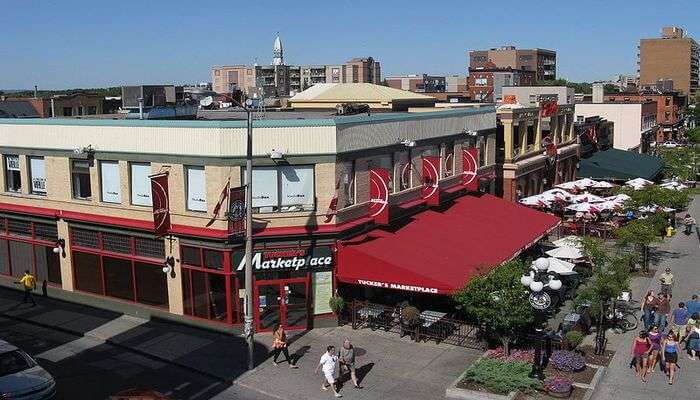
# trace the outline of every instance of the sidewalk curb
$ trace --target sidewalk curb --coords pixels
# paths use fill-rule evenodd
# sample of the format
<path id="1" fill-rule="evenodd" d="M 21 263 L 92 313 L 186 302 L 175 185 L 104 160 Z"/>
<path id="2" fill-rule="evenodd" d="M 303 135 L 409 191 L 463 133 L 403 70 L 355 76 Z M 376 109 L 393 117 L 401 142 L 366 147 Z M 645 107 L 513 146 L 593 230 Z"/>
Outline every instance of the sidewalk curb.
<path id="1" fill-rule="evenodd" d="M 142 356 L 171 365 L 174 365 L 187 370 L 207 377 L 223 383 L 231 384 L 235 381 L 229 377 L 225 377 L 195 368 L 183 363 L 175 361 L 138 349 L 121 344 L 110 339 L 107 339 L 103 342 L 118 348 L 124 349 Z M 4 313 L 0 313 L 0 317 L 4 317 L 10 319 L 49 329 L 55 330 L 78 337 L 93 337 L 81 332 L 70 329 L 48 324 L 9 314 Z"/>

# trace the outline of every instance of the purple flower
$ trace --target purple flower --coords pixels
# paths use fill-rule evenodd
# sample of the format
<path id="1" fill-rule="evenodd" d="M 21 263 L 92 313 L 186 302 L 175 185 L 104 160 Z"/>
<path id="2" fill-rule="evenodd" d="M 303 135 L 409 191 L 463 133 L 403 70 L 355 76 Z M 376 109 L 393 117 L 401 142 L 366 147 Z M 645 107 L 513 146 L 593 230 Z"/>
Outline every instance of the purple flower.
<path id="1" fill-rule="evenodd" d="M 572 372 L 579 371 L 585 368 L 585 361 L 584 357 L 577 353 L 572 351 L 566 350 L 558 350 L 553 352 L 551 358 L 550 356 L 550 361 L 555 369 L 565 372 Z"/>
<path id="2" fill-rule="evenodd" d="M 565 377 L 553 376 L 545 379 L 543 385 L 545 390 L 549 392 L 558 393 L 569 393 L 572 389 L 573 381 Z"/>

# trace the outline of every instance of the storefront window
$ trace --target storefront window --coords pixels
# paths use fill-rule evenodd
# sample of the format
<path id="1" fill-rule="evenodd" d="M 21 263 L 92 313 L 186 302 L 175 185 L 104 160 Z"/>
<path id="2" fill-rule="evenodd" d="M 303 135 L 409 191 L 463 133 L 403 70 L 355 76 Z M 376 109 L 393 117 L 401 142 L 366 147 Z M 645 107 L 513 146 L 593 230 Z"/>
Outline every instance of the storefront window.
<path id="1" fill-rule="evenodd" d="M 103 284 L 98 255 L 91 254 L 74 251 L 72 257 L 74 272 L 74 277 L 76 288 L 79 290 L 97 294 L 103 294 Z"/>
<path id="2" fill-rule="evenodd" d="M 0 242 L 0 274 L 9 275 L 16 277 L 21 277 L 26 269 L 35 275 L 39 283 L 45 280 L 53 284 L 61 284 L 60 261 L 58 254 L 53 253 L 54 244 L 58 237 L 56 224 L 38 223 L 10 218 L 0 218 Z"/>
<path id="3" fill-rule="evenodd" d="M 140 303 L 161 307 L 166 307 L 169 305 L 166 276 L 162 271 L 160 265 L 140 262 L 135 262 L 134 266 L 136 274 L 136 283 L 137 293 L 136 301 Z"/>
<path id="4" fill-rule="evenodd" d="M 105 280 L 105 295 L 127 300 L 134 300 L 133 276 L 132 273 L 131 262 L 127 260 L 109 257 L 103 257 L 103 265 Z"/>
<path id="5" fill-rule="evenodd" d="M 62 281 L 61 279 L 60 262 L 59 254 L 53 253 L 53 247 L 48 246 L 34 245 L 36 268 L 36 275 L 39 280 L 45 279 L 49 282 L 55 284 L 60 285 Z"/>
<path id="6" fill-rule="evenodd" d="M 219 269 L 223 269 L 223 252 L 219 251 L 205 249 L 203 250 L 204 260 L 204 267 L 206 268 Z"/>
<path id="7" fill-rule="evenodd" d="M 182 268 L 181 274 L 183 293 L 184 311 L 186 315 L 190 315 L 200 318 L 223 322 L 237 322 L 235 304 L 231 305 L 234 312 L 230 320 L 228 312 L 228 301 L 234 301 L 235 279 L 230 273 L 224 271 L 225 252 L 219 250 L 200 248 L 189 246 L 182 246 L 181 250 Z M 230 283 L 229 293 L 227 293 L 227 279 Z"/>
<path id="8" fill-rule="evenodd" d="M 32 271 L 33 267 L 32 253 L 33 249 L 30 243 L 15 241 L 9 241 L 10 257 L 12 261 L 12 275 L 15 277 L 20 277 L 24 275 L 25 270 Z"/>
<path id="9" fill-rule="evenodd" d="M 6 275 L 10 275 L 11 272 L 9 255 L 8 242 L 6 239 L 0 239 L 0 274 Z"/>

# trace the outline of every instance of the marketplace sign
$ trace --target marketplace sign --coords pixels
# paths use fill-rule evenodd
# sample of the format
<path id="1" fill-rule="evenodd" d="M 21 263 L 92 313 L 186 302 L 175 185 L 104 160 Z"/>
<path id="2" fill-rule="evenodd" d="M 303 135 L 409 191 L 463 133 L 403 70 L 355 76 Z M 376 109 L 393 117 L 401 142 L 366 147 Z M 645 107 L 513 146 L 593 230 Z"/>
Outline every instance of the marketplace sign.
<path id="1" fill-rule="evenodd" d="M 252 258 L 252 264 L 255 271 L 291 270 L 296 271 L 300 270 L 329 268 L 334 265 L 332 250 L 330 246 L 322 246 L 310 248 L 269 250 L 259 251 L 255 251 Z M 236 271 L 243 271 L 245 267 L 245 252 L 237 252 L 233 254 L 233 265 L 237 265 Z"/>
<path id="2" fill-rule="evenodd" d="M 361 285 L 368 286 L 390 289 L 409 291 L 416 292 L 426 293 L 437 294 L 439 293 L 437 288 L 426 287 L 394 283 L 386 282 L 374 281 L 358 279 L 357 283 Z"/>

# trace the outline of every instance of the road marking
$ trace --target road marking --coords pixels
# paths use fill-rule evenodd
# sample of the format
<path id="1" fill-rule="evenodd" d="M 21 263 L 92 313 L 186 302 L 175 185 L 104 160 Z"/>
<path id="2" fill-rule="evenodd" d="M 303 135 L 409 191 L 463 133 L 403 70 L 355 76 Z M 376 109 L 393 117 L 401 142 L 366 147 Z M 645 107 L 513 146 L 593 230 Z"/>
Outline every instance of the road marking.
<path id="1" fill-rule="evenodd" d="M 103 344 L 109 339 L 136 327 L 148 321 L 147 320 L 124 315 L 119 317 L 90 331 L 85 333 L 84 337 L 75 340 L 46 351 L 35 357 L 48 360 L 54 362 L 58 362 L 67 358 L 72 357 L 84 351 L 98 346 Z"/>
<path id="2" fill-rule="evenodd" d="M 197 398 L 201 396 L 220 384 L 219 382 L 214 382 L 216 383 L 213 383 L 196 393 L 190 397 L 189 396 L 189 400 L 192 400 Z"/>

